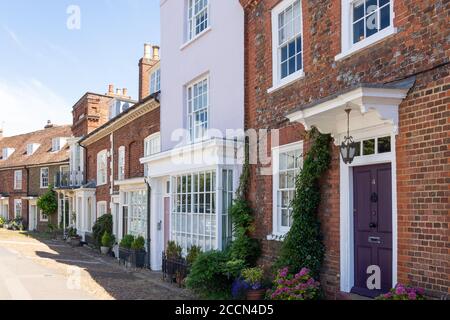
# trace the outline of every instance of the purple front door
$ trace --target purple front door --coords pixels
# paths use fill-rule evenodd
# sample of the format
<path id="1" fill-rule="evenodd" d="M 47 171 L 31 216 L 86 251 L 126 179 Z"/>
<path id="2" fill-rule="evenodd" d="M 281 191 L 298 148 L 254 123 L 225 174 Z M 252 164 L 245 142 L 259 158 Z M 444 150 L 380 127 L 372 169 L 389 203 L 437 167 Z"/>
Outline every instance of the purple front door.
<path id="1" fill-rule="evenodd" d="M 355 167 L 353 171 L 354 205 L 354 272 L 355 272 L 353 292 L 359 294 L 373 297 L 388 291 L 392 286 L 392 195 L 391 172 L 391 164 L 382 164 L 378 165 Z M 373 272 L 367 273 L 368 267 L 373 265 L 379 266 L 381 279 L 381 290 L 372 289 L 368 290 L 367 281 Z"/>

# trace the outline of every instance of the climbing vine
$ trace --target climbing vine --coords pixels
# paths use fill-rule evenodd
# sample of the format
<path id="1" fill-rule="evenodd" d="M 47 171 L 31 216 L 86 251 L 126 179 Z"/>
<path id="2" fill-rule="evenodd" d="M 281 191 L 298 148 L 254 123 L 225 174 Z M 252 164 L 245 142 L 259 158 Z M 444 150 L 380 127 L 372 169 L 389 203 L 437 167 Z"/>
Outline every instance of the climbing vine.
<path id="1" fill-rule="evenodd" d="M 230 255 L 233 260 L 242 260 L 248 265 L 255 265 L 260 253 L 260 245 L 257 239 L 252 238 L 250 235 L 254 230 L 254 219 L 252 210 L 250 204 L 246 198 L 246 194 L 248 190 L 250 174 L 249 157 L 249 146 L 246 140 L 245 147 L 245 157 L 239 186 L 236 192 L 236 197 L 229 211 L 233 226 L 233 231 L 234 239 L 230 247 Z"/>
<path id="2" fill-rule="evenodd" d="M 313 276 L 318 277 L 323 260 L 324 254 L 324 248 L 320 231 L 320 224 L 318 220 L 317 213 L 321 200 L 320 186 L 319 182 L 324 173 L 328 170 L 331 160 L 330 145 L 331 139 L 330 135 L 321 134 L 315 127 L 307 134 L 311 142 L 311 147 L 304 158 L 303 167 L 296 180 L 296 189 L 294 198 L 292 202 L 293 218 L 293 223 L 282 245 L 279 258 L 276 264 L 277 267 L 283 267 L 287 266 L 291 272 L 296 272 L 304 267 L 311 270 Z"/>
<path id="3" fill-rule="evenodd" d="M 58 202 L 56 192 L 52 189 L 54 188 L 51 184 L 48 188 L 47 192 L 40 197 L 38 198 L 37 203 L 38 208 L 46 215 L 51 215 L 57 212 L 58 208 Z"/>

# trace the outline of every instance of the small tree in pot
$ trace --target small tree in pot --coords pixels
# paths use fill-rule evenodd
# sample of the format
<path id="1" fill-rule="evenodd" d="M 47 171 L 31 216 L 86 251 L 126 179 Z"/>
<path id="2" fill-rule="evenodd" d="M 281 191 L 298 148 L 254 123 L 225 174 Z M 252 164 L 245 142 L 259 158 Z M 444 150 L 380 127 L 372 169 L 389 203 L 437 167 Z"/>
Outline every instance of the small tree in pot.
<path id="1" fill-rule="evenodd" d="M 125 263 L 130 261 L 129 260 L 131 252 L 131 247 L 135 239 L 134 236 L 130 235 L 125 235 L 120 242 L 119 247 L 119 259 Z"/>
<path id="2" fill-rule="evenodd" d="M 249 268 L 243 269 L 241 273 L 244 280 L 250 287 L 247 293 L 247 300 L 262 300 L 265 294 L 265 290 L 262 285 L 264 277 L 264 273 L 263 269 L 259 267 Z"/>
<path id="3" fill-rule="evenodd" d="M 102 245 L 100 249 L 102 254 L 107 255 L 114 244 L 115 242 L 115 237 L 106 231 L 105 231 L 101 239 Z"/>
<path id="4" fill-rule="evenodd" d="M 68 238 L 67 238 L 69 242 L 72 247 L 77 247 L 81 245 L 81 238 L 77 233 L 77 229 L 72 227 L 68 229 Z"/>
<path id="5" fill-rule="evenodd" d="M 131 261 L 132 265 L 138 268 L 143 268 L 145 264 L 145 241 L 144 237 L 140 236 L 136 238 L 135 238 L 131 246 Z"/>

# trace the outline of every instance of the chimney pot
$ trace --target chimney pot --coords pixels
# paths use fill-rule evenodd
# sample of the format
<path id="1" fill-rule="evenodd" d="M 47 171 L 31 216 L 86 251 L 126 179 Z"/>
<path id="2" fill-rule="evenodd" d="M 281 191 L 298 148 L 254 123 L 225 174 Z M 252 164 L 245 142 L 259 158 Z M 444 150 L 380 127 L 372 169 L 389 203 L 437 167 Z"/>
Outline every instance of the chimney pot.
<path id="1" fill-rule="evenodd" d="M 114 85 L 112 84 L 111 83 L 108 87 L 108 95 L 114 95 Z"/>
<path id="2" fill-rule="evenodd" d="M 116 89 L 116 96 L 121 96 L 122 94 L 122 89 Z"/>
<path id="3" fill-rule="evenodd" d="M 127 88 L 123 88 L 123 96 L 126 97 L 128 96 L 128 89 Z"/>
<path id="4" fill-rule="evenodd" d="M 154 46 L 152 47 L 153 49 L 153 60 L 160 60 L 159 51 L 160 47 L 158 46 Z"/>
<path id="5" fill-rule="evenodd" d="M 152 52 L 151 54 L 152 48 L 150 44 L 144 44 L 144 59 L 151 59 L 152 57 Z"/>
<path id="6" fill-rule="evenodd" d="M 44 129 L 52 128 L 53 127 L 53 123 L 52 125 L 51 120 L 48 120 L 46 126 L 45 125 Z"/>

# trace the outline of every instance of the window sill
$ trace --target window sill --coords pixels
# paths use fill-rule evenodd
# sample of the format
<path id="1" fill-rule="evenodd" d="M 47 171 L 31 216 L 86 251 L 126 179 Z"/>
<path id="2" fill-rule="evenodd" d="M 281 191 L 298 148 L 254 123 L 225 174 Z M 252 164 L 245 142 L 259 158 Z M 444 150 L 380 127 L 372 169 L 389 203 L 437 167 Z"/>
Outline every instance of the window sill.
<path id="1" fill-rule="evenodd" d="M 348 49 L 335 56 L 335 61 L 339 61 L 349 57 L 354 54 L 363 50 L 384 40 L 389 37 L 397 33 L 397 28 L 391 26 L 379 32 L 374 35 L 359 42 L 353 45 Z"/>
<path id="2" fill-rule="evenodd" d="M 206 34 L 210 31 L 211 31 L 211 27 L 209 25 L 207 28 L 197 35 L 183 44 L 180 48 L 180 51 L 184 50 L 185 48 L 189 46 L 194 42 L 205 35 Z"/>
<path id="3" fill-rule="evenodd" d="M 276 232 L 278 233 L 273 233 L 269 235 L 267 235 L 266 239 L 269 241 L 283 241 L 287 234 L 288 233 Z"/>
<path id="4" fill-rule="evenodd" d="M 299 71 L 298 73 L 295 73 L 288 77 L 282 80 L 272 87 L 267 90 L 267 94 L 268 92 L 269 94 L 284 88 L 290 85 L 294 82 L 305 77 L 305 75 L 303 71 Z"/>

